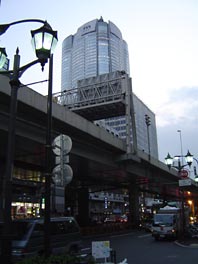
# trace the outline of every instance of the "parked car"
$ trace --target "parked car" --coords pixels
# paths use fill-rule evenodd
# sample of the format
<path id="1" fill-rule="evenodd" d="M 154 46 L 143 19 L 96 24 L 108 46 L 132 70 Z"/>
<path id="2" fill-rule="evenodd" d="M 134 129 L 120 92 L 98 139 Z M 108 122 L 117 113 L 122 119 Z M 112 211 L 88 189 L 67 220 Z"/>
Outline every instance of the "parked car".
<path id="1" fill-rule="evenodd" d="M 128 222 L 128 218 L 127 215 L 123 215 L 119 217 L 119 222 L 123 223 L 127 223 Z"/>
<path id="2" fill-rule="evenodd" d="M 34 219 L 23 219 L 13 220 L 11 225 L 13 235 L 12 246 L 12 255 L 14 259 L 19 259 L 36 255 L 42 255 L 44 252 L 44 218 L 36 218 Z M 79 226 L 76 221 L 73 217 L 55 217 L 51 218 L 50 225 L 50 230 L 51 252 L 55 254 L 70 252 L 77 252 L 81 247 L 81 235 Z"/>

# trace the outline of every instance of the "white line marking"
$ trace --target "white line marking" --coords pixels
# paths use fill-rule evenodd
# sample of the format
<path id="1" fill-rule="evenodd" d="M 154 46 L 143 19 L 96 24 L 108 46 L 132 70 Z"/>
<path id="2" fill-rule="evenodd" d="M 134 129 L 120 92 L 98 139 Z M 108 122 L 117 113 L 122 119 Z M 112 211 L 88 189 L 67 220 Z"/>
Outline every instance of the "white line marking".
<path id="1" fill-rule="evenodd" d="M 150 237 L 152 235 L 150 234 L 144 234 L 146 235 L 141 235 L 137 237 L 139 238 Z"/>

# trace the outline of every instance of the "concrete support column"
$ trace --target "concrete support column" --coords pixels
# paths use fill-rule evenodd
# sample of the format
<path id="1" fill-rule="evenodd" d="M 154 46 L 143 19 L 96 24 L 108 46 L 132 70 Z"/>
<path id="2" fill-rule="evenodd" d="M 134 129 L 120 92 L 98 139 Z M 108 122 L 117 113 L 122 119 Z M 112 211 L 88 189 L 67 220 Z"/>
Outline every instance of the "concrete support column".
<path id="1" fill-rule="evenodd" d="M 84 227 L 89 225 L 89 189 L 87 186 L 87 179 L 89 172 L 88 165 L 89 167 L 88 162 L 86 159 L 82 158 L 78 164 L 78 178 L 80 187 L 78 190 L 77 197 L 78 195 L 78 221 L 80 226 Z"/>
<path id="2" fill-rule="evenodd" d="M 140 223 L 139 214 L 139 193 L 138 186 L 134 184 L 131 184 L 129 188 L 129 213 L 130 211 L 129 219 L 130 223 L 136 227 L 139 227 L 139 221 Z"/>
<path id="3" fill-rule="evenodd" d="M 55 212 L 59 214 L 64 214 L 65 212 L 65 196 L 64 198 L 65 193 L 65 189 L 64 187 L 60 187 L 56 186 L 51 190 L 52 196 L 52 202 L 51 200 L 52 207 L 51 205 L 52 212 Z"/>
<path id="4" fill-rule="evenodd" d="M 133 149 L 133 153 L 136 154 L 137 152 L 137 141 L 136 124 L 135 113 L 133 97 L 132 80 L 130 77 L 128 81 L 129 88 L 130 104 L 130 111 L 131 121 L 132 133 Z"/>
<path id="5" fill-rule="evenodd" d="M 126 121 L 126 139 L 127 149 L 127 153 L 132 153 L 136 154 L 137 152 L 137 140 L 136 127 L 135 114 L 133 98 L 132 83 L 132 79 L 130 78 L 126 75 L 124 79 L 122 81 L 122 86 L 124 87 L 125 91 L 125 103 Z"/>
<path id="6" fill-rule="evenodd" d="M 89 225 L 89 193 L 88 188 L 84 187 L 82 187 L 78 192 L 78 222 L 80 226 L 84 227 Z"/>
<path id="7" fill-rule="evenodd" d="M 3 184 L 3 178 L 5 174 L 5 160 L 1 159 L 3 160 L 0 159 L 0 220 L 3 220 L 3 214 L 2 216 L 3 208 L 3 202 L 2 204 L 3 200 L 3 192 L 2 188 Z"/>
<path id="8" fill-rule="evenodd" d="M 70 186 L 66 186 L 65 191 L 65 205 L 66 215 L 71 216 L 75 216 L 76 218 L 77 212 L 77 199 L 78 195 L 77 197 L 78 192 L 76 187 L 72 187 L 72 185 Z"/>

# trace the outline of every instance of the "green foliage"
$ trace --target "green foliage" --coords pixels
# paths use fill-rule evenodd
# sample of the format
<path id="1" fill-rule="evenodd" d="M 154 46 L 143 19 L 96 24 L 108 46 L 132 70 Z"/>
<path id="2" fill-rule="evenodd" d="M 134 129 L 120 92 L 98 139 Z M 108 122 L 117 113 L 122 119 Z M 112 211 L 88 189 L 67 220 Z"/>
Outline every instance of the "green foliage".
<path id="1" fill-rule="evenodd" d="M 61 255 L 55 256 L 57 255 L 53 255 L 47 258 L 46 258 L 43 256 L 37 256 L 30 258 L 26 258 L 16 263 L 19 264 L 95 264 L 95 262 L 93 258 L 91 257 L 89 257 L 85 259 L 78 256 L 70 255 Z"/>

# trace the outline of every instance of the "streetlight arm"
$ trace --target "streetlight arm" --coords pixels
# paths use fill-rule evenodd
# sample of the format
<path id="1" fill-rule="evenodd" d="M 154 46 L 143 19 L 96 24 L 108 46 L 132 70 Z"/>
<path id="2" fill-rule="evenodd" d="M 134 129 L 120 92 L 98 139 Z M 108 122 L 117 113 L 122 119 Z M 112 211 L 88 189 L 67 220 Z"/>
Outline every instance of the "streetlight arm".
<path id="1" fill-rule="evenodd" d="M 10 24 L 4 24 L 0 25 L 0 35 L 3 35 L 7 30 L 10 26 L 21 23 L 32 22 L 37 22 L 45 24 L 47 24 L 51 27 L 50 28 L 52 27 L 45 21 L 40 19 L 23 19 L 25 20 L 21 20 L 9 23 Z"/>
<path id="2" fill-rule="evenodd" d="M 35 60 L 23 66 L 18 69 L 19 75 L 19 79 L 25 71 L 32 66 L 36 64 L 42 62 L 38 59 Z"/>
<path id="3" fill-rule="evenodd" d="M 18 80 L 26 70 L 32 66 L 36 64 L 42 62 L 38 59 L 35 60 L 23 66 L 18 69 Z M 14 78 L 12 77 L 13 75 L 13 70 L 8 70 L 10 71 L 0 71 L 0 75 L 5 75 L 11 78 L 10 79 Z"/>
<path id="4" fill-rule="evenodd" d="M 186 164 L 185 165 L 181 165 L 177 166 L 172 165 L 171 167 L 177 169 L 179 171 L 180 171 L 185 167 L 190 165 Z"/>

